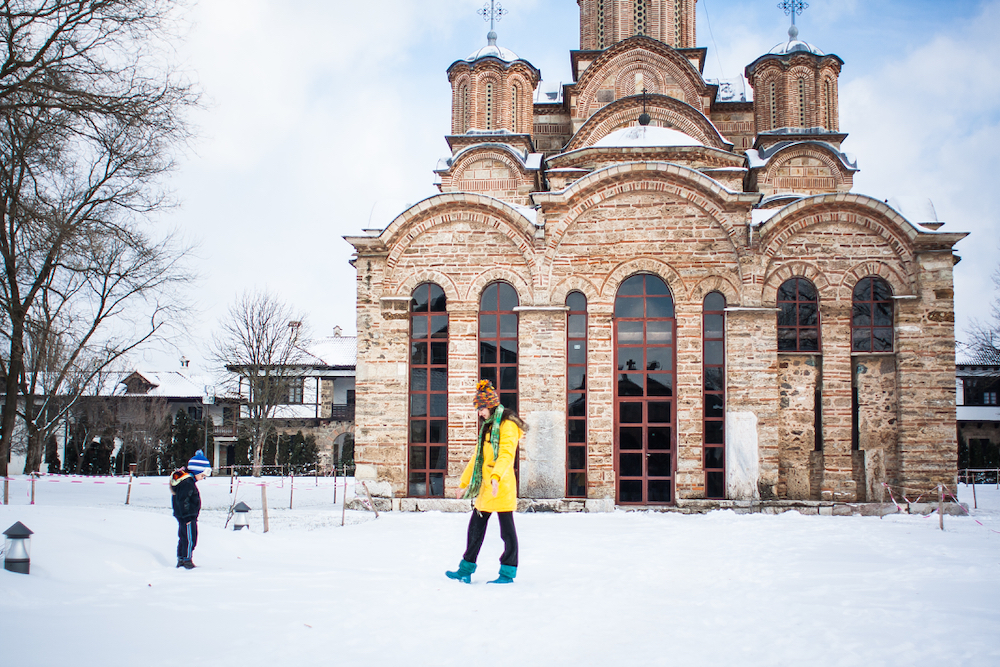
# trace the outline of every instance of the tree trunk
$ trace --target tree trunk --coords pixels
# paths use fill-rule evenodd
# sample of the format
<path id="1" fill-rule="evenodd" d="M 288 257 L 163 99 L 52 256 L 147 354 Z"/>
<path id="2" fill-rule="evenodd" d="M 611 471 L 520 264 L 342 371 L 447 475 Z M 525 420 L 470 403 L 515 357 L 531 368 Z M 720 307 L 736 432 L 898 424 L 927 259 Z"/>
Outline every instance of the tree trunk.
<path id="1" fill-rule="evenodd" d="M 23 346 L 24 326 L 23 319 L 13 315 L 11 323 L 11 333 L 10 354 L 8 362 L 4 404 L 0 418 L 0 476 L 4 477 L 8 476 L 8 465 L 17 416 L 17 408 L 19 393 L 19 382 L 23 367 L 23 358 L 24 350 Z"/>

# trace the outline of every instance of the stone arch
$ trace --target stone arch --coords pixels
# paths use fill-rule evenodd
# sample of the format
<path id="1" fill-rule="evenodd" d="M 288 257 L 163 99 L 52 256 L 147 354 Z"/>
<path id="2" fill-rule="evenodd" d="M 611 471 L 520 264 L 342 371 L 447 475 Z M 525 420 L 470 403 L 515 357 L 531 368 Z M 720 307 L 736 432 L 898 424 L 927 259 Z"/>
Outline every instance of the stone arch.
<path id="1" fill-rule="evenodd" d="M 443 289 L 448 303 L 458 302 L 461 297 L 458 288 L 451 277 L 434 269 L 425 269 L 408 275 L 391 289 L 386 289 L 384 296 L 398 296 L 403 297 L 412 295 L 413 291 L 421 284 L 430 283 L 436 284 Z"/>
<path id="2" fill-rule="evenodd" d="M 881 278 L 887 282 L 892 290 L 894 296 L 904 296 L 913 295 L 913 287 L 903 274 L 884 262 L 869 259 L 854 266 L 844 273 L 839 288 L 839 299 L 843 301 L 851 301 L 853 297 L 853 291 L 859 281 L 867 277 L 876 277 Z"/>
<path id="3" fill-rule="evenodd" d="M 534 264 L 533 242 L 534 224 L 514 207 L 500 200 L 488 196 L 469 193 L 443 193 L 423 200 L 398 216 L 380 235 L 380 239 L 390 251 L 386 261 L 386 279 L 390 277 L 402 254 L 417 237 L 435 226 L 461 221 L 467 221 L 493 228 L 505 235 L 518 249 L 529 266 Z"/>
<path id="4" fill-rule="evenodd" d="M 637 36 L 620 41 L 604 51 L 582 74 L 576 86 L 578 97 L 575 116 L 579 118 L 587 118 L 597 103 L 597 93 L 606 79 L 613 75 L 617 80 L 617 73 L 627 66 L 642 62 L 652 71 L 665 75 L 676 81 L 683 94 L 684 101 L 693 105 L 703 106 L 703 99 L 707 94 L 707 88 L 700 74 L 687 59 L 662 42 L 644 36 Z"/>
<path id="5" fill-rule="evenodd" d="M 690 296 L 691 300 L 701 302 L 710 293 L 714 291 L 721 293 L 726 299 L 727 305 L 732 305 L 741 303 L 741 292 L 740 287 L 736 285 L 727 278 L 719 275 L 712 275 L 701 280 L 690 289 Z"/>
<path id="6" fill-rule="evenodd" d="M 555 253 L 564 235 L 571 225 L 585 213 L 608 199 L 624 194 L 643 191 L 662 193 L 686 201 L 699 209 L 721 226 L 735 249 L 744 230 L 734 228 L 726 211 L 742 204 L 748 209 L 759 200 L 759 195 L 744 195 L 731 193 L 715 181 L 696 171 L 676 164 L 650 162 L 610 166 L 583 177 L 553 198 L 570 209 L 561 217 L 561 223 L 547 230 L 548 252 Z M 536 196 L 536 201 L 542 201 L 542 197 Z"/>
<path id="7" fill-rule="evenodd" d="M 643 73 L 643 84 L 649 94 L 665 94 L 666 84 L 661 73 L 652 68 L 648 62 L 637 61 L 624 66 L 617 74 L 615 80 L 615 100 L 642 93 L 641 89 L 636 90 L 635 75 L 638 71 Z M 650 80 L 647 84 L 647 76 Z"/>
<path id="8" fill-rule="evenodd" d="M 522 178 L 526 175 L 523 165 L 511 152 L 512 149 L 507 149 L 495 147 L 476 147 L 463 151 L 456 157 L 452 167 L 453 181 L 465 181 L 465 173 L 470 166 L 482 160 L 493 159 L 503 163 L 508 168 L 511 178 Z"/>
<path id="9" fill-rule="evenodd" d="M 534 294 L 530 275 L 525 276 L 511 269 L 500 267 L 494 267 L 485 270 L 476 276 L 470 283 L 466 291 L 465 300 L 470 303 L 474 303 L 478 305 L 480 297 L 484 289 L 490 284 L 497 281 L 507 282 L 517 291 L 520 305 L 534 305 Z"/>
<path id="10" fill-rule="evenodd" d="M 914 226 L 886 204 L 867 196 L 848 193 L 839 193 L 807 197 L 787 206 L 760 227 L 761 253 L 767 261 L 773 261 L 783 245 L 795 234 L 813 225 L 835 222 L 851 224 L 867 229 L 883 238 L 905 265 L 910 265 L 914 258 L 913 243 L 918 233 Z"/>
<path id="11" fill-rule="evenodd" d="M 601 293 L 599 287 L 595 285 L 590 281 L 585 278 L 578 276 L 567 276 L 557 284 L 550 290 L 550 299 L 553 305 L 564 305 L 569 292 L 578 291 L 585 295 L 589 304 L 592 302 L 601 298 Z"/>
<path id="12" fill-rule="evenodd" d="M 829 170 L 833 180 L 832 184 L 823 184 L 817 183 L 817 188 L 806 188 L 807 190 L 818 189 L 820 185 L 829 185 L 828 192 L 844 191 L 848 190 L 853 182 L 853 177 L 850 170 L 845 166 L 840 158 L 829 145 L 818 142 L 807 142 L 803 143 L 793 143 L 780 149 L 771 156 L 758 179 L 759 188 L 773 187 L 774 193 L 787 191 L 778 187 L 777 180 L 779 176 L 778 172 L 792 160 L 805 157 L 818 160 Z M 809 194 L 803 191 L 796 194 Z"/>
<path id="13" fill-rule="evenodd" d="M 633 275 L 641 273 L 650 273 L 662 278 L 670 290 L 675 304 L 689 300 L 689 291 L 686 287 L 679 271 L 663 260 L 651 257 L 641 257 L 626 261 L 620 264 L 606 276 L 601 287 L 601 295 L 603 299 L 613 301 L 622 282 Z"/>
<path id="14" fill-rule="evenodd" d="M 712 123 L 701 111 L 682 101 L 662 95 L 647 95 L 646 110 L 651 117 L 653 125 L 677 129 L 708 146 L 725 150 L 731 149 L 732 145 L 723 137 Z M 643 105 L 642 95 L 621 98 L 609 104 L 591 116 L 576 133 L 563 150 L 564 153 L 592 145 L 615 130 L 634 125 Z"/>
<path id="15" fill-rule="evenodd" d="M 824 272 L 812 264 L 804 261 L 790 261 L 777 266 L 765 276 L 762 294 L 762 301 L 767 306 L 773 307 L 776 303 L 777 291 L 781 284 L 791 278 L 797 277 L 809 279 L 817 289 L 820 302 L 825 295 L 827 299 L 839 300 L 839 295 L 836 290 L 831 289 L 831 285 Z"/>

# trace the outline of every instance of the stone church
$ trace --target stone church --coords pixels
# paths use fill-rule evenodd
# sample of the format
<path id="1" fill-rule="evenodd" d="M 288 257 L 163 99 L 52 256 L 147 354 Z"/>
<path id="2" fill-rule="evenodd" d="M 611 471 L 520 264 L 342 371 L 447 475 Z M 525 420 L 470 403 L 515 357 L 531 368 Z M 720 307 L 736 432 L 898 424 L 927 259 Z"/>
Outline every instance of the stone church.
<path id="1" fill-rule="evenodd" d="M 356 443 L 357 476 L 405 510 L 445 506 L 432 498 L 451 498 L 475 445 L 478 425 L 472 402 L 477 378 L 492 379 L 504 403 L 530 424 L 517 460 L 520 497 L 572 508 L 721 505 L 728 501 L 882 502 L 890 489 L 915 495 L 956 479 L 953 245 L 966 234 L 943 231 L 937 221 L 907 219 L 888 203 L 851 191 L 858 164 L 843 151 L 837 91 L 843 60 L 799 39 L 794 19 L 804 2 L 785 0 L 793 22 L 787 39 L 746 66 L 744 83 L 704 79 L 706 49 L 696 46 L 696 0 L 580 0 L 580 46 L 569 54 L 574 82 L 549 91 L 532 63 L 502 47 L 491 29 L 487 45 L 447 67 L 452 90 L 451 153 L 436 169 L 437 193 L 400 214 L 385 228 L 346 238 L 356 249 L 358 328 Z"/>

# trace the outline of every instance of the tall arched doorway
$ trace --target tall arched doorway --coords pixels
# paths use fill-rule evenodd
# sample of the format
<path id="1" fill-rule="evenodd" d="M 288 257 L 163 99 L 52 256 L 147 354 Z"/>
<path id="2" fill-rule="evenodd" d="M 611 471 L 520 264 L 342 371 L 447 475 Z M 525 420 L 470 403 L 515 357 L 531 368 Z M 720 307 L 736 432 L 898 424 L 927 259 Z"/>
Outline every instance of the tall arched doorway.
<path id="1" fill-rule="evenodd" d="M 673 475 L 676 451 L 675 358 L 675 323 L 673 299 L 665 282 L 653 274 L 637 274 L 624 281 L 616 294 L 614 317 L 616 382 L 614 387 L 615 415 L 616 500 L 620 504 L 664 504 L 673 502 Z"/>

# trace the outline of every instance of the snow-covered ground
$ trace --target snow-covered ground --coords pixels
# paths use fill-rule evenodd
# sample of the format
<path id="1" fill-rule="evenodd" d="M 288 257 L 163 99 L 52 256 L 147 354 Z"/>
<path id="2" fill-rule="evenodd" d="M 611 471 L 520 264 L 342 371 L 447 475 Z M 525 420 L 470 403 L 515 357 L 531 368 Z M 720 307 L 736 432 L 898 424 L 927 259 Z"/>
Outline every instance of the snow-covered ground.
<path id="1" fill-rule="evenodd" d="M 288 510 L 290 480 L 269 479 L 270 532 L 263 534 L 259 486 L 240 484 L 238 497 L 253 507 L 251 532 L 222 529 L 231 500 L 228 478 L 211 478 L 200 483 L 204 504 L 194 571 L 175 569 L 176 528 L 165 479 L 144 479 L 134 485 L 129 507 L 120 480 L 39 480 L 33 507 L 26 478 L 11 482 L 11 505 L 0 507 L 0 531 L 20 520 L 33 530 L 30 576 L 0 571 L 0 665 L 182 666 L 187 665 L 645 665 L 1000 665 L 1000 532 L 1000 493 L 995 486 L 978 486 L 975 518 L 947 516 L 943 533 L 935 516 L 842 517 L 741 515 L 726 511 L 697 516 L 619 511 L 607 514 L 518 514 L 516 519 L 521 545 L 518 579 L 510 586 L 484 585 L 495 576 L 502 547 L 494 518 L 471 587 L 444 578 L 443 572 L 456 566 L 463 551 L 467 514 L 346 512 L 347 525 L 341 528 L 341 506 L 333 504 L 332 479 L 296 478 L 293 510 Z M 961 500 L 972 505 L 971 487 L 959 486 Z"/>

